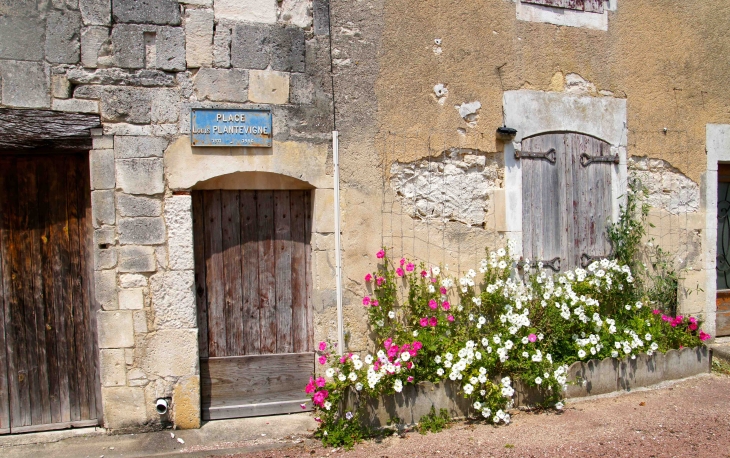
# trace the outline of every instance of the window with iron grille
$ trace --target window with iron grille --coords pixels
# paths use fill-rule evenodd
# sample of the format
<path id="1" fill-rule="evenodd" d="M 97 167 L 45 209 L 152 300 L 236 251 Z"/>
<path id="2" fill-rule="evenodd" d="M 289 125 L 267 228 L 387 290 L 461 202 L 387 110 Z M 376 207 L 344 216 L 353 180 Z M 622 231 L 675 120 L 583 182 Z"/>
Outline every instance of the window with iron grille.
<path id="1" fill-rule="evenodd" d="M 604 0 L 521 0 L 522 3 L 527 3 L 574 10 L 597 13 L 604 13 Z"/>

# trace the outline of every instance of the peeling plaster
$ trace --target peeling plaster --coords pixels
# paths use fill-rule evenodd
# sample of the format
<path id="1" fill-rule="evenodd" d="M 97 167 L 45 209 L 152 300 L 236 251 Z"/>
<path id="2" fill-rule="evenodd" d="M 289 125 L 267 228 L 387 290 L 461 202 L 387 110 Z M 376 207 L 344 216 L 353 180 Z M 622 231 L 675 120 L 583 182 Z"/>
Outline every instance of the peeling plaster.
<path id="1" fill-rule="evenodd" d="M 628 166 L 647 189 L 649 194 L 647 201 L 652 208 L 664 210 L 672 214 L 693 213 L 699 211 L 700 199 L 700 189 L 698 185 L 664 160 L 641 157 L 634 157 L 629 159 Z"/>

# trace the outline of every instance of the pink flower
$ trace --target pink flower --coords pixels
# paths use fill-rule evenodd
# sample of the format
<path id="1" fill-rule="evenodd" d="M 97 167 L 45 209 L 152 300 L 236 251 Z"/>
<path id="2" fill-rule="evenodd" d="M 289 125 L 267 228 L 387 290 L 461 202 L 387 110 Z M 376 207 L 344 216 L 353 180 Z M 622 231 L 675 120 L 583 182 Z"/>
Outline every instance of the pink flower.
<path id="1" fill-rule="evenodd" d="M 407 378 L 407 382 L 413 382 L 414 378 L 413 376 L 408 376 Z"/>
<path id="2" fill-rule="evenodd" d="M 652 310 L 652 312 L 655 316 L 656 315 L 660 314 L 660 310 L 656 309 Z"/>
<path id="3" fill-rule="evenodd" d="M 325 386 L 326 385 L 326 381 L 324 377 L 320 377 L 315 380 L 315 384 L 319 387 L 321 388 Z"/>
<path id="4" fill-rule="evenodd" d="M 537 336 L 535 334 L 531 333 L 528 337 L 529 342 L 533 343 L 537 341 Z"/>
<path id="5" fill-rule="evenodd" d="M 318 347 L 320 351 L 325 351 L 327 346 L 327 343 L 324 341 L 320 341 Z"/>
<path id="6" fill-rule="evenodd" d="M 406 262 L 405 258 L 401 258 L 400 261 L 399 260 L 401 266 L 403 266 Z"/>
<path id="7" fill-rule="evenodd" d="M 321 390 L 317 392 L 313 396 L 312 400 L 313 404 L 320 406 L 323 406 L 325 400 L 328 396 L 328 391 L 326 390 Z"/>
<path id="8" fill-rule="evenodd" d="M 691 331 L 695 331 L 698 327 L 699 326 L 695 323 L 691 323 L 688 327 L 689 330 Z"/>
<path id="9" fill-rule="evenodd" d="M 305 388 L 305 392 L 306 394 L 310 394 L 314 392 L 315 390 L 315 384 L 314 380 L 310 377 L 310 381 L 309 382 L 306 386 Z"/>
<path id="10" fill-rule="evenodd" d="M 699 338 L 701 341 L 705 341 L 706 340 L 711 339 L 711 335 L 708 334 L 703 331 L 700 331 Z"/>
<path id="11" fill-rule="evenodd" d="M 429 302 L 429 307 L 434 310 L 436 310 L 438 307 L 438 303 L 433 299 L 432 298 Z"/>
<path id="12" fill-rule="evenodd" d="M 685 318 L 681 315 L 680 315 L 675 318 L 680 324 L 683 320 Z"/>
<path id="13" fill-rule="evenodd" d="M 385 279 L 382 277 L 378 277 L 376 281 L 377 285 L 377 286 L 381 286 L 383 283 Z"/>
<path id="14" fill-rule="evenodd" d="M 428 318 L 424 317 L 419 320 L 419 323 L 421 327 L 426 327 L 428 324 Z"/>
<path id="15" fill-rule="evenodd" d="M 454 320 L 454 319 L 453 315 L 449 315 L 448 314 L 447 319 L 449 322 L 453 322 Z"/>
<path id="16" fill-rule="evenodd" d="M 319 357 L 318 360 L 321 365 L 325 365 L 327 362 L 327 357 L 324 355 L 323 355 Z"/>
<path id="17" fill-rule="evenodd" d="M 666 322 L 668 322 L 672 319 L 666 315 L 662 315 L 661 319 Z"/>
<path id="18" fill-rule="evenodd" d="M 421 349 L 422 347 L 422 343 L 420 341 L 416 341 L 414 342 L 413 343 L 413 349 L 417 350 L 417 351 Z"/>
<path id="19" fill-rule="evenodd" d="M 300 406 L 303 410 L 306 409 L 306 405 L 307 404 L 303 403 L 301 404 L 300 405 Z"/>
<path id="20" fill-rule="evenodd" d="M 444 301 L 442 304 L 443 309 L 447 311 L 450 309 L 450 303 L 448 301 Z"/>
<path id="21" fill-rule="evenodd" d="M 384 341 L 384 345 L 385 349 L 389 349 L 391 347 L 392 343 L 392 338 L 389 338 Z"/>
<path id="22" fill-rule="evenodd" d="M 435 283 L 437 282 L 436 278 L 431 278 L 431 283 Z"/>
<path id="23" fill-rule="evenodd" d="M 697 321 L 695 317 L 690 317 L 689 320 L 690 323 L 695 324 Z"/>
<path id="24" fill-rule="evenodd" d="M 396 269 L 396 273 L 399 277 L 403 277 L 405 273 L 403 269 L 399 267 Z"/>
<path id="25" fill-rule="evenodd" d="M 379 301 L 377 300 L 372 300 L 372 304 L 371 302 L 372 307 L 377 307 L 379 305 Z"/>
<path id="26" fill-rule="evenodd" d="M 376 253 L 376 257 L 379 259 L 381 259 L 385 257 L 385 251 L 382 249 Z"/>
<path id="27" fill-rule="evenodd" d="M 411 347 L 408 343 L 401 345 L 401 351 L 403 352 L 408 351 Z"/>
<path id="28" fill-rule="evenodd" d="M 435 317 L 431 317 L 428 324 L 433 327 L 437 326 L 438 322 L 437 318 Z"/>
<path id="29" fill-rule="evenodd" d="M 348 355 L 344 355 L 342 356 L 341 356 L 339 360 L 341 364 L 344 364 L 346 361 L 348 357 L 346 356 Z"/>
<path id="30" fill-rule="evenodd" d="M 412 369 L 413 365 L 414 364 L 410 361 L 408 361 L 406 365 L 407 369 Z"/>
<path id="31" fill-rule="evenodd" d="M 676 327 L 677 325 L 678 324 L 674 321 L 673 321 L 669 324 L 673 327 Z"/>
<path id="32" fill-rule="evenodd" d="M 363 296 L 362 303 L 365 307 L 366 306 L 370 305 L 371 300 L 369 296 L 365 296 L 364 298 Z"/>
<path id="33" fill-rule="evenodd" d="M 428 274 L 427 271 L 423 270 L 421 271 L 421 275 L 424 279 Z"/>
<path id="34" fill-rule="evenodd" d="M 369 272 L 365 277 L 365 282 L 371 282 L 372 280 L 372 276 Z"/>
<path id="35" fill-rule="evenodd" d="M 442 295 L 446 295 L 447 294 L 447 290 L 444 286 L 440 287 L 440 292 Z"/>
<path id="36" fill-rule="evenodd" d="M 314 417 L 314 420 L 319 423 L 323 422 L 322 421 L 320 417 Z"/>
<path id="37" fill-rule="evenodd" d="M 414 271 L 415 267 L 416 266 L 412 263 L 408 263 L 406 266 L 406 271 L 410 272 Z"/>
<path id="38" fill-rule="evenodd" d="M 395 357 L 399 353 L 399 349 L 397 345 L 392 345 L 392 346 L 388 348 L 387 353 L 388 357 L 391 358 Z"/>

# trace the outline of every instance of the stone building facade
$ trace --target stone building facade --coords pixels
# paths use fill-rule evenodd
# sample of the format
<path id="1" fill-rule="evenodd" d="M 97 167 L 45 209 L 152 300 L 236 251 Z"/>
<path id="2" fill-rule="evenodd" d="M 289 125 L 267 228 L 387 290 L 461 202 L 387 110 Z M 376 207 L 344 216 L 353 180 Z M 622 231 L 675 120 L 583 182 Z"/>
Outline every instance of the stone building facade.
<path id="1" fill-rule="evenodd" d="M 65 122 L 82 113 L 96 125 L 73 139 L 73 151 L 89 151 L 94 309 L 98 376 L 99 422 L 110 429 L 155 427 L 167 420 L 182 428 L 197 428 L 201 422 L 200 296 L 196 288 L 193 193 L 206 190 L 306 190 L 311 193 L 311 338 L 337 340 L 337 311 L 332 130 L 340 132 L 341 220 L 345 342 L 349 351 L 362 351 L 371 344 L 360 300 L 366 289 L 362 275 L 375 266 L 371 255 L 383 246 L 428 263 L 471 268 L 487 246 L 527 240 L 524 159 L 515 159 L 538 136 L 565 132 L 599 140 L 616 162 L 606 167 L 606 214 L 616 219 L 630 168 L 648 185 L 657 237 L 673 252 L 684 279 L 680 287 L 680 311 L 704 317 L 706 330 L 714 334 L 716 324 L 717 164 L 730 159 L 730 111 L 725 94 L 729 77 L 723 60 L 730 42 L 724 31 L 730 11 L 723 1 L 597 1 L 598 10 L 564 8 L 545 1 L 507 0 L 431 1 L 263 0 L 0 0 L 0 115 L 4 116 L 2 152 L 28 154 L 30 146 L 61 152 L 69 150 L 67 134 L 38 126 L 37 113 L 52 113 Z M 270 109 L 273 121 L 272 148 L 194 147 L 190 141 L 192 109 Z M 170 412 L 164 419 L 154 410 L 156 399 L 170 399 Z M 499 126 L 517 129 L 513 139 L 494 135 Z"/>

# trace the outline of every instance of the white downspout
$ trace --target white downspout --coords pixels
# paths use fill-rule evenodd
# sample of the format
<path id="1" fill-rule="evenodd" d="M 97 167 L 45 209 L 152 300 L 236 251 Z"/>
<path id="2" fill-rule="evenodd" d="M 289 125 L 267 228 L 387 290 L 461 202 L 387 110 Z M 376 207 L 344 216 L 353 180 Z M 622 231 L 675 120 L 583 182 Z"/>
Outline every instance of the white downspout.
<path id="1" fill-rule="evenodd" d="M 339 162 L 339 135 L 338 131 L 332 131 L 333 151 L 334 187 L 334 209 L 335 239 L 336 299 L 337 297 L 337 323 L 338 351 L 341 356 L 344 352 L 344 328 L 343 315 L 342 292 L 341 244 L 340 217 L 340 209 Z"/>

